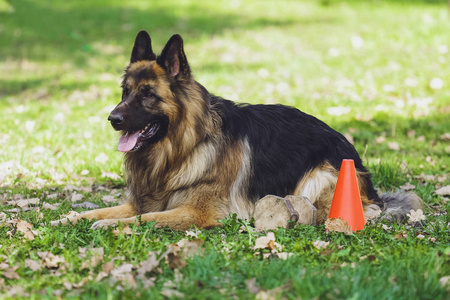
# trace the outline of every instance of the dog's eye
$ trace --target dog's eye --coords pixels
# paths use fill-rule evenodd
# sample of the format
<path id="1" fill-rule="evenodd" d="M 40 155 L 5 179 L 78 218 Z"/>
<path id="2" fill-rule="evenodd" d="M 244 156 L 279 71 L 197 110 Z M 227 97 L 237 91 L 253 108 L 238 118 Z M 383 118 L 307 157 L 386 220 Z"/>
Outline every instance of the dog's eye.
<path id="1" fill-rule="evenodd" d="M 148 99 L 155 99 L 157 98 L 155 94 L 149 91 L 147 91 L 146 93 L 145 91 L 144 97 Z"/>

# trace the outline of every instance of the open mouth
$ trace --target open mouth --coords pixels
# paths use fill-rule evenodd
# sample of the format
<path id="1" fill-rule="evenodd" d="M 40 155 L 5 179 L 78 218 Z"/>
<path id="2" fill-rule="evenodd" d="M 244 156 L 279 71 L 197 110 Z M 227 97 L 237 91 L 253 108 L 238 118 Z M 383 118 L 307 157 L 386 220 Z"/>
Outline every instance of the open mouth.
<path id="1" fill-rule="evenodd" d="M 120 137 L 119 141 L 118 150 L 122 152 L 127 152 L 139 150 L 144 144 L 144 142 L 154 137 L 160 128 L 160 123 L 156 122 L 149 124 L 142 129 L 134 132 L 127 132 L 122 136 Z"/>

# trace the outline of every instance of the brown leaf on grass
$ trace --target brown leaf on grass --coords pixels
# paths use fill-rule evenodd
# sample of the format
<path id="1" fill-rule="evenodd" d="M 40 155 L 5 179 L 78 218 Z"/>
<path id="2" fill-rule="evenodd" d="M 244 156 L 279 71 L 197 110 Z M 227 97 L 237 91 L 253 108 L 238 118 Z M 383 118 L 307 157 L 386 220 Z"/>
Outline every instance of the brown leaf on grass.
<path id="1" fill-rule="evenodd" d="M 256 300 L 266 300 L 281 299 L 285 299 L 279 296 L 285 291 L 283 290 L 289 289 L 285 286 L 281 286 L 270 290 L 262 290 L 256 294 Z"/>
<path id="2" fill-rule="evenodd" d="M 25 259 L 25 267 L 31 269 L 33 271 L 38 271 L 42 269 L 42 264 L 38 261 L 30 259 Z"/>
<path id="3" fill-rule="evenodd" d="M 104 204 L 116 203 L 117 201 L 116 197 L 111 195 L 106 195 L 102 197 L 102 200 Z"/>
<path id="4" fill-rule="evenodd" d="M 392 236 L 396 239 L 403 239 L 407 237 L 407 234 L 403 233 L 405 232 L 399 231 L 396 235 Z"/>
<path id="5" fill-rule="evenodd" d="M 260 249 L 268 249 L 272 251 L 273 250 L 282 251 L 282 246 L 278 243 L 275 242 L 275 236 L 273 232 L 269 232 L 268 231 L 267 236 L 260 237 L 255 240 L 255 245 L 253 249 L 255 250 Z"/>
<path id="6" fill-rule="evenodd" d="M 346 221 L 339 217 L 340 218 L 331 218 L 326 220 L 325 223 L 325 229 L 328 231 L 333 231 L 342 232 L 346 234 L 353 234 L 353 232 L 350 226 Z"/>
<path id="7" fill-rule="evenodd" d="M 166 263 L 173 269 L 181 269 L 185 267 L 187 263 L 186 263 L 185 259 L 190 258 L 194 256 L 203 254 L 203 248 L 201 247 L 204 243 L 203 240 L 197 239 L 190 241 L 186 239 L 182 239 L 175 244 L 168 245 L 166 253 Z"/>
<path id="8" fill-rule="evenodd" d="M 72 193 L 72 194 L 70 198 L 72 202 L 77 202 L 82 200 L 84 196 L 82 194 L 76 192 Z"/>
<path id="9" fill-rule="evenodd" d="M 427 175 L 423 173 L 422 173 L 419 175 L 414 176 L 414 178 L 419 180 L 423 182 L 430 181 L 434 181 L 436 177 L 435 175 Z"/>
<path id="10" fill-rule="evenodd" d="M 403 190 L 406 191 L 414 190 L 416 187 L 409 182 L 399 187 Z"/>
<path id="11" fill-rule="evenodd" d="M 261 289 L 256 286 L 256 278 L 253 278 L 245 280 L 245 284 L 247 288 L 248 291 L 252 294 L 257 294 L 260 290 Z"/>
<path id="12" fill-rule="evenodd" d="M 136 285 L 136 281 L 134 278 L 133 273 L 132 275 L 133 265 L 131 264 L 123 264 L 112 270 L 110 274 L 115 281 L 119 281 L 120 282 L 124 285 L 129 285 L 127 286 L 135 287 Z"/>
<path id="13" fill-rule="evenodd" d="M 39 204 L 40 200 L 39 198 L 32 198 L 28 199 L 24 199 L 8 201 L 7 204 L 10 205 L 17 206 L 23 209 L 24 209 L 35 206 Z"/>
<path id="14" fill-rule="evenodd" d="M 422 210 L 421 209 L 415 210 L 410 210 L 410 213 L 405 214 L 408 216 L 408 223 L 411 224 L 417 222 L 419 222 L 423 220 L 426 220 L 426 216 L 424 215 Z"/>
<path id="15" fill-rule="evenodd" d="M 118 234 L 130 235 L 134 234 L 139 235 L 139 233 L 137 233 L 133 232 L 129 226 L 130 225 L 126 225 L 123 229 L 115 229 L 111 232 L 116 236 L 120 235 Z"/>
<path id="16" fill-rule="evenodd" d="M 88 261 L 87 259 L 83 261 L 81 266 L 80 266 L 79 270 L 94 268 L 98 265 L 103 262 L 104 256 L 104 251 L 103 247 L 95 248 L 81 248 L 80 246 L 79 251 L 79 255 L 81 258 L 85 258 L 87 256 L 87 252 L 92 253 L 92 255 Z"/>
<path id="17" fill-rule="evenodd" d="M 102 171 L 101 177 L 104 178 L 109 178 L 115 180 L 121 179 L 121 178 L 118 174 L 111 172 L 106 172 Z"/>
<path id="18" fill-rule="evenodd" d="M 7 217 L 6 213 L 2 212 L 0 212 L 0 223 L 2 223 L 6 221 Z"/>
<path id="19" fill-rule="evenodd" d="M 114 261 L 110 261 L 108 262 L 103 264 L 102 267 L 102 271 L 97 274 L 96 281 L 99 281 L 108 276 L 114 268 Z"/>
<path id="20" fill-rule="evenodd" d="M 52 204 L 45 202 L 44 202 L 42 206 L 42 209 L 52 210 L 56 210 L 58 208 L 59 204 Z"/>
<path id="21" fill-rule="evenodd" d="M 29 240 L 34 240 L 35 238 L 35 236 L 31 229 L 34 226 L 26 221 L 20 220 L 19 221 L 17 224 L 17 230 L 23 233 L 25 238 Z"/>
<path id="22" fill-rule="evenodd" d="M 440 138 L 442 140 L 446 141 L 450 141 L 450 133 L 445 133 L 441 135 Z"/>
<path id="23" fill-rule="evenodd" d="M 80 191 L 81 190 L 80 188 L 70 184 L 67 184 L 63 189 L 64 193 L 65 192 Z"/>
<path id="24" fill-rule="evenodd" d="M 442 287 L 449 289 L 450 289 L 450 276 L 444 276 L 439 279 L 439 283 L 440 283 Z"/>
<path id="25" fill-rule="evenodd" d="M 156 255 L 157 254 L 153 252 L 149 252 L 148 258 L 144 261 L 139 264 L 137 268 L 137 272 L 138 276 L 136 277 L 145 278 L 146 274 L 152 272 L 159 265 L 160 259 L 157 259 Z"/>
<path id="26" fill-rule="evenodd" d="M 388 142 L 388 147 L 390 150 L 394 150 L 396 151 L 400 150 L 400 147 L 398 143 L 396 142 Z"/>
<path id="27" fill-rule="evenodd" d="M 436 190 L 435 192 L 436 194 L 441 196 L 450 195 L 450 185 L 449 185 L 442 187 Z"/>
<path id="28" fill-rule="evenodd" d="M 9 268 L 2 271 L 2 276 L 3 276 L 9 279 L 20 279 L 20 277 L 16 272 L 16 271 L 18 267 L 13 267 L 15 268 Z"/>
<path id="29" fill-rule="evenodd" d="M 65 268 L 66 264 L 66 263 L 63 257 L 59 256 L 57 256 L 48 251 L 43 252 L 39 251 L 37 253 L 38 257 L 42 260 L 43 266 L 48 269 L 54 269 Z"/>
<path id="30" fill-rule="evenodd" d="M 378 136 L 377 138 L 376 136 L 375 142 L 376 144 L 380 144 L 385 142 L 386 141 L 386 137 L 384 136 Z"/>
<path id="31" fill-rule="evenodd" d="M 136 278 L 140 280 L 140 281 L 144 287 L 145 288 L 150 288 L 154 286 L 154 281 L 157 279 L 153 277 L 149 278 L 147 274 L 152 272 L 155 268 L 157 268 L 162 257 L 159 259 L 156 258 L 156 253 L 152 252 L 149 252 L 149 254 L 148 259 L 140 263 L 137 268 L 137 274 Z"/>
<path id="32" fill-rule="evenodd" d="M 320 249 L 324 249 L 327 248 L 330 243 L 328 240 L 328 242 L 317 240 L 315 241 L 313 241 L 313 243 L 314 247 L 320 250 Z"/>
<path id="33" fill-rule="evenodd" d="M 176 290 L 170 289 L 163 289 L 160 294 L 168 298 L 175 298 L 179 299 L 184 298 L 184 294 Z"/>
<path id="34" fill-rule="evenodd" d="M 85 202 L 74 204 L 71 205 L 71 208 L 75 208 L 90 209 L 94 209 L 99 208 L 99 205 L 95 204 L 91 202 L 85 201 Z"/>

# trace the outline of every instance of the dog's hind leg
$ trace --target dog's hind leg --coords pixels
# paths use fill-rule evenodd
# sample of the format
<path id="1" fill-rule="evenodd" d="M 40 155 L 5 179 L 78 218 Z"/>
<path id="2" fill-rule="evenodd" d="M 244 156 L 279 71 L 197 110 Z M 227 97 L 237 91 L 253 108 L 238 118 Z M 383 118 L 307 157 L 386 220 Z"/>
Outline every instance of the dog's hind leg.
<path id="1" fill-rule="evenodd" d="M 90 220 L 97 219 L 95 220 L 113 219 L 117 219 L 128 218 L 136 215 L 136 210 L 131 203 L 125 203 L 125 204 L 113 207 L 91 210 L 93 211 L 87 211 L 76 217 L 67 218 L 63 218 L 59 220 L 53 221 L 51 223 L 52 226 L 56 226 L 59 224 L 65 225 L 70 222 L 73 224 L 77 224 L 77 221 L 84 218 Z"/>
<path id="2" fill-rule="evenodd" d="M 339 173 L 334 167 L 327 163 L 324 164 L 309 171 L 299 182 L 295 190 L 294 195 L 298 195 L 306 197 L 312 202 L 317 209 L 317 219 L 318 223 L 322 223 L 326 221 L 330 210 Z M 368 198 L 368 187 L 367 182 L 366 173 L 356 171 L 361 199 L 366 220 L 371 219 L 382 210 Z"/>
<path id="3" fill-rule="evenodd" d="M 338 176 L 338 172 L 334 167 L 327 163 L 324 164 L 313 169 L 304 175 L 297 185 L 293 195 L 306 196 L 317 209 L 317 223 L 323 223 L 327 218 L 329 213 Z"/>

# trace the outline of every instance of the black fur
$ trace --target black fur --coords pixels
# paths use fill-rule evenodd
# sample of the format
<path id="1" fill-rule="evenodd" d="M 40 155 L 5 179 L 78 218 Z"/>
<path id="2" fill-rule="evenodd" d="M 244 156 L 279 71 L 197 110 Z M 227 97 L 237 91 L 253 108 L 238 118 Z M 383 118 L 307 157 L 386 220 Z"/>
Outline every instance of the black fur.
<path id="1" fill-rule="evenodd" d="M 211 102 L 222 118 L 224 134 L 228 135 L 234 139 L 248 139 L 252 154 L 252 169 L 248 193 L 251 199 L 255 201 L 268 194 L 272 194 L 284 197 L 285 195 L 292 194 L 299 179 L 308 171 L 318 166 L 326 160 L 335 168 L 339 170 L 343 159 L 353 159 L 358 170 L 363 172 L 367 172 L 357 152 L 351 143 L 343 136 L 318 119 L 295 108 L 281 105 L 257 105 L 239 104 L 211 95 Z M 369 199 L 380 201 L 368 174 L 366 178 Z"/>

